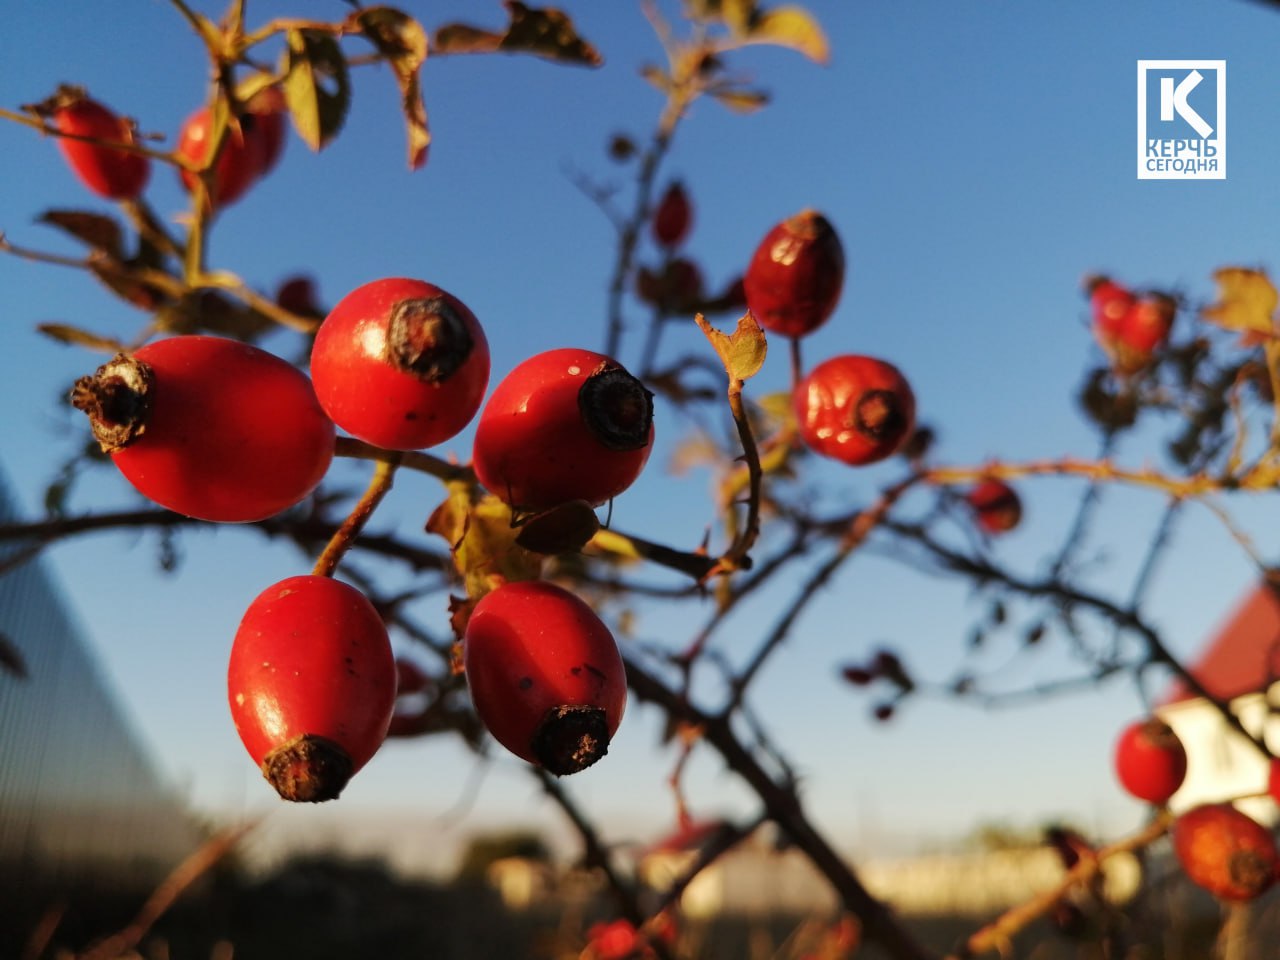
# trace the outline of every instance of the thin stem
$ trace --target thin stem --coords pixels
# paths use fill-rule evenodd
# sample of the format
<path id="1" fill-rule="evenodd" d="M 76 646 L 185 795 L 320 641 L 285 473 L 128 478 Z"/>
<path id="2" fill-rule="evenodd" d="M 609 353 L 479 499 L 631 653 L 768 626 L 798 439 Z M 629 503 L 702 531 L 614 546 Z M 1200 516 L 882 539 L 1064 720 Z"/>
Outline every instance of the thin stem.
<path id="1" fill-rule="evenodd" d="M 1114 856 L 1143 849 L 1165 835 L 1173 823 L 1173 816 L 1164 810 L 1143 830 L 1127 838 L 1099 849 L 1093 856 L 1084 856 L 1067 872 L 1057 886 L 1037 895 L 1008 911 L 995 921 L 970 936 L 958 951 L 948 956 L 945 960 L 966 960 L 999 950 L 1018 932 L 1035 920 L 1045 915 L 1074 888 L 1099 876 L 1104 861 Z"/>
<path id="2" fill-rule="evenodd" d="M 338 564 L 351 546 L 379 504 L 391 488 L 395 472 L 402 455 L 396 451 L 385 451 L 383 456 L 377 460 L 374 472 L 368 487 L 347 518 L 335 533 L 318 559 L 313 570 L 313 575 L 329 577 L 333 576 Z"/>
<path id="3" fill-rule="evenodd" d="M 319 320 L 298 315 L 281 307 L 272 300 L 261 295 L 247 286 L 239 277 L 224 271 L 219 271 L 199 277 L 192 287 L 199 289 L 215 289 L 222 290 L 237 298 L 256 311 L 281 325 L 305 334 L 313 334 L 319 328 Z"/>
<path id="4" fill-rule="evenodd" d="M 6 109 L 0 107 L 0 119 L 8 120 L 37 130 L 46 135 L 104 147 L 121 152 L 139 155 L 186 170 L 195 170 L 194 165 L 173 152 L 155 149 L 138 142 L 116 140 L 66 132 L 48 124 L 38 117 Z"/>
<path id="5" fill-rule="evenodd" d="M 215 835 L 194 851 L 177 866 L 152 893 L 133 920 L 127 927 L 99 943 L 92 949 L 81 956 L 80 960 L 112 960 L 130 953 L 157 921 L 189 887 L 203 876 L 232 850 L 244 835 L 256 826 L 257 820 L 244 825 L 226 829 Z"/>
<path id="6" fill-rule="evenodd" d="M 801 337 L 796 336 L 789 337 L 790 355 L 791 383 L 793 391 L 803 377 L 803 371 Z"/>
<path id="7" fill-rule="evenodd" d="M 404 468 L 431 475 L 445 482 L 464 480 L 475 481 L 474 474 L 470 468 L 449 462 L 421 451 L 401 452 L 399 465 Z M 383 449 L 354 438 L 339 436 L 335 442 L 335 455 L 339 457 L 377 461 L 382 460 L 387 452 Z"/>
<path id="8" fill-rule="evenodd" d="M 1266 484 L 1259 475 L 1246 476 L 1235 483 L 1226 483 L 1221 479 L 1202 472 L 1183 477 L 1173 477 L 1152 469 L 1137 470 L 1120 468 L 1108 461 L 1096 461 L 1065 457 L 1060 459 L 1033 461 L 1022 463 L 997 463 L 974 467 L 937 467 L 924 472 L 923 478 L 927 483 L 947 486 L 973 483 L 985 478 L 1013 479 L 1025 476 L 1077 476 L 1099 481 L 1118 482 L 1158 490 L 1176 498 L 1197 498 L 1228 487 L 1260 490 L 1274 485 L 1274 478 L 1268 476 Z"/>
<path id="9" fill-rule="evenodd" d="M 917 942 L 890 910 L 867 890 L 846 861 L 835 851 L 805 815 L 800 799 L 791 784 L 780 785 L 738 739 L 729 716 L 713 716 L 694 707 L 687 699 L 669 688 L 632 658 L 627 658 L 628 683 L 638 699 L 655 703 L 674 719 L 681 719 L 702 729 L 704 741 L 719 753 L 731 770 L 746 782 L 762 802 L 768 816 L 792 845 L 804 853 L 830 884 L 847 909 L 862 922 L 867 938 L 880 944 L 895 960 L 933 960 L 934 955 Z"/>
<path id="10" fill-rule="evenodd" d="M 747 522 L 745 526 L 708 576 L 718 573 L 747 568 L 750 551 L 758 537 L 760 529 L 760 507 L 763 472 L 758 449 L 742 398 L 744 381 L 740 379 L 731 379 L 728 390 L 728 398 L 731 411 L 743 449 L 742 457 L 748 472 Z"/>
<path id="11" fill-rule="evenodd" d="M 906 492 L 919 481 L 919 476 L 913 475 L 886 490 L 875 504 L 857 514 L 850 524 L 835 553 L 813 573 L 797 593 L 766 639 L 761 644 L 748 664 L 733 681 L 731 698 L 721 715 L 728 716 L 740 705 L 751 682 L 775 650 L 779 648 L 803 610 L 844 563 L 886 519 L 891 509 Z"/>

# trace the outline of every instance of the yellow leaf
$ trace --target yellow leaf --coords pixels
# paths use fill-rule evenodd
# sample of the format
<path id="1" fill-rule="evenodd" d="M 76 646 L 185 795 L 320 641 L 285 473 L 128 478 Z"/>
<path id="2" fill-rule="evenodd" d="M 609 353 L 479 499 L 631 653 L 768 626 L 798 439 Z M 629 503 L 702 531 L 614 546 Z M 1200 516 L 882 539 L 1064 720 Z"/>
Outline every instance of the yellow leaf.
<path id="1" fill-rule="evenodd" d="M 744 381 L 755 375 L 763 365 L 767 351 L 767 343 L 763 331 L 752 313 L 748 312 L 739 319 L 734 334 L 727 335 L 711 326 L 700 313 L 694 319 L 718 354 L 731 381 Z"/>
<path id="2" fill-rule="evenodd" d="M 768 103 L 769 97 L 766 92 L 742 88 L 726 88 L 710 92 L 712 97 L 718 102 L 733 112 L 745 114 L 756 112 Z"/>
<path id="3" fill-rule="evenodd" d="M 818 63 L 825 64 L 829 61 L 829 45 L 824 32 L 814 17 L 803 7 L 796 5 L 785 5 L 761 13 L 743 42 L 774 44 L 794 49 Z"/>
<path id="4" fill-rule="evenodd" d="M 1274 331 L 1274 317 L 1280 295 L 1264 271 L 1238 267 L 1226 267 L 1215 272 L 1214 277 L 1219 286 L 1219 301 L 1202 311 L 1205 319 L 1227 329 L 1258 332 L 1269 335 Z"/>
<path id="5" fill-rule="evenodd" d="M 449 542 L 455 566 L 465 582 L 469 598 L 476 599 L 488 592 L 496 582 L 532 579 L 540 572 L 541 558 L 515 543 L 520 528 L 513 526 L 510 507 L 488 493 L 473 502 L 473 489 L 467 482 L 449 483 L 449 496 L 433 512 L 427 523 L 426 531 L 439 535 Z"/>

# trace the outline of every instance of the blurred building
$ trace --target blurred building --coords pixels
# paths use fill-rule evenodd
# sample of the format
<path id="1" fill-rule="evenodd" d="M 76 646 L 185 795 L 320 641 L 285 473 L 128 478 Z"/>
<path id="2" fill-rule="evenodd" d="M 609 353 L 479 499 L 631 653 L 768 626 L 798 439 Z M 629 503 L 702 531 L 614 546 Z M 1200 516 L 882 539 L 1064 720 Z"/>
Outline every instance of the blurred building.
<path id="1" fill-rule="evenodd" d="M 1280 595 L 1272 584 L 1263 579 L 1241 599 L 1206 643 L 1187 670 L 1213 698 L 1229 705 L 1245 729 L 1255 736 L 1262 736 L 1273 751 L 1280 748 L 1280 639 Z M 1199 804 L 1266 793 L 1270 769 L 1269 761 L 1252 743 L 1227 724 L 1214 704 L 1200 697 L 1181 680 L 1174 681 L 1155 710 L 1173 729 L 1187 750 L 1188 766 L 1186 781 L 1169 803 L 1176 813 Z M 1267 825 L 1276 822 L 1276 803 L 1268 796 L 1254 796 L 1237 802 L 1239 809 Z"/>
<path id="2" fill-rule="evenodd" d="M 39 557 L 0 573 L 0 905 L 0 956 L 14 956 L 35 921 L 50 904 L 71 904 L 101 889 L 115 895 L 144 894 L 199 843 L 200 833 L 176 793 L 165 785 L 108 687 L 88 647 L 85 631 Z M 18 521 L 15 496 L 0 472 L 0 524 Z M 0 567 L 24 554 L 30 545 L 0 541 Z"/>

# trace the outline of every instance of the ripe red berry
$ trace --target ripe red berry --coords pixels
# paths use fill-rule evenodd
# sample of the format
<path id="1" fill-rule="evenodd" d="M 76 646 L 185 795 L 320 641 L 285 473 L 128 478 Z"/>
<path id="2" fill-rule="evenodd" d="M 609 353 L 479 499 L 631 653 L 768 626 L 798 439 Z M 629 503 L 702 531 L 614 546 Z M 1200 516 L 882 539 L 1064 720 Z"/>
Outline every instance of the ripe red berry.
<path id="1" fill-rule="evenodd" d="M 149 178 L 150 164 L 148 157 L 97 144 L 60 137 L 57 141 L 59 149 L 80 180 L 94 193 L 112 199 L 134 199 L 141 193 Z M 132 124 L 75 88 L 63 88 L 56 97 L 52 115 L 53 124 L 61 133 L 129 144 L 136 143 Z"/>
<path id="2" fill-rule="evenodd" d="M 623 492 L 638 477 L 653 447 L 652 396 L 636 378 L 607 356 L 584 349 L 564 348 L 544 352 L 522 362 L 495 388 L 479 419 L 473 449 L 473 467 L 482 485 L 510 505 L 522 510 L 539 511 L 573 500 L 585 500 L 594 507 Z"/>
<path id="3" fill-rule="evenodd" d="M 1176 312 L 1176 301 L 1164 294 L 1150 293 L 1139 296 L 1108 278 L 1087 278 L 1092 311 L 1092 328 L 1095 338 L 1107 354 L 1117 372 L 1130 375 L 1149 365 L 1155 352 L 1168 339 Z"/>
<path id="4" fill-rule="evenodd" d="M 844 282 L 845 258 L 839 237 L 827 219 L 816 211 L 806 210 L 772 227 L 755 251 L 744 275 L 744 284 L 748 307 L 763 328 L 792 337 L 804 336 L 825 323 L 835 309 Z"/>
<path id="5" fill-rule="evenodd" d="M 181 336 L 149 343 L 131 356 L 121 354 L 75 384 L 71 402 L 89 415 L 95 438 L 135 489 L 162 506 L 189 516 L 212 521 L 241 522 L 261 520 L 296 504 L 313 490 L 328 469 L 334 452 L 334 429 L 317 402 L 307 376 L 279 357 L 238 341 L 206 336 Z"/>
<path id="6" fill-rule="evenodd" d="M 626 674 L 621 654 L 608 628 L 585 602 L 558 586 L 542 581 L 509 582 L 482 597 L 472 611 L 463 636 L 464 667 L 475 711 L 495 739 L 515 755 L 559 775 L 578 772 L 604 756 L 623 715 L 626 701 Z"/>
<path id="7" fill-rule="evenodd" d="M 987 534 L 1000 534 L 1012 530 L 1019 524 L 1022 514 L 1022 506 L 1021 501 L 1015 490 L 1002 480 L 990 478 L 979 483 L 967 493 L 966 500 L 973 511 L 976 522 Z"/>
<path id="8" fill-rule="evenodd" d="M 915 398 L 910 386 L 897 368 L 884 361 L 862 355 L 840 355 L 822 362 L 795 386 L 792 399 L 801 439 L 815 452 L 851 465 L 860 465 L 882 460 L 897 451 L 911 435 L 915 420 Z"/>
<path id="9" fill-rule="evenodd" d="M 456 435 L 470 422 L 482 402 L 490 371 L 490 352 L 485 334 L 474 314 L 458 299 L 431 283 L 413 279 L 387 278 L 365 284 L 344 297 L 321 324 L 312 350 L 311 371 L 320 403 L 339 427 L 374 445 L 388 449 L 413 450 L 438 444 Z"/>
<path id="10" fill-rule="evenodd" d="M 1276 759 L 1272 759 L 1269 766 L 1268 792 L 1274 801 L 1280 805 L 1280 760 Z"/>
<path id="11" fill-rule="evenodd" d="M 1187 875 L 1196 884 L 1221 898 L 1234 901 L 1252 900 L 1266 891 L 1276 879 L 1280 861 L 1274 838 L 1268 830 L 1228 803 L 1199 806 L 1186 812 L 1176 819 L 1173 829 L 1174 852 Z"/>
<path id="12" fill-rule="evenodd" d="M 372 757 L 386 737 L 396 698 L 396 668 L 385 625 L 368 599 L 352 586 L 324 576 L 297 576 L 280 581 L 261 593 L 247 609 L 234 638 L 228 672 L 228 696 L 237 732 L 254 761 L 285 800 L 315 802 L 336 798 L 349 780 Z"/>
<path id="13" fill-rule="evenodd" d="M 1119 780 L 1124 789 L 1134 797 L 1156 805 L 1164 805 L 1182 785 L 1187 769 L 1187 757 L 1184 746 L 1171 728 L 1164 722 L 1155 717 L 1131 724 L 1123 731 L 1117 741 L 1114 754 L 1114 767 Z"/>
<path id="14" fill-rule="evenodd" d="M 688 196 L 683 186 L 678 180 L 670 184 L 657 205 L 652 222 L 653 237 L 659 245 L 669 249 L 679 246 L 687 236 L 692 222 L 692 207 Z"/>
<path id="15" fill-rule="evenodd" d="M 646 943 L 632 923 L 624 918 L 593 924 L 587 931 L 587 937 L 590 947 L 590 956 L 595 960 L 625 960 L 636 955 L 637 951 L 645 947 Z"/>
<path id="16" fill-rule="evenodd" d="M 261 144 L 250 137 L 247 130 L 253 126 L 250 121 L 240 129 L 230 128 L 214 168 L 210 190 L 210 203 L 215 208 L 223 208 L 243 196 L 259 174 Z M 197 165 L 204 165 L 208 160 L 212 146 L 212 114 L 207 106 L 198 109 L 188 117 L 180 130 L 176 150 L 179 157 Z M 185 169 L 180 171 L 181 181 L 189 192 L 194 192 L 198 178 L 196 174 Z"/>
<path id="17" fill-rule="evenodd" d="M 245 115 L 241 121 L 256 159 L 255 177 L 262 177 L 273 170 L 282 155 L 286 138 L 286 103 L 284 95 L 279 87 L 273 86 L 261 90 L 247 102 Z"/>
<path id="18" fill-rule="evenodd" d="M 1176 302 L 1169 296 L 1157 293 L 1148 293 L 1140 297 L 1127 313 L 1122 324 L 1120 339 L 1124 347 L 1141 357 L 1146 359 L 1168 339 L 1176 312 Z"/>
<path id="19" fill-rule="evenodd" d="M 1135 302 L 1134 294 L 1126 288 L 1106 277 L 1087 277 L 1085 283 L 1090 300 L 1092 312 L 1092 325 L 1096 335 L 1100 341 L 1107 341 L 1117 335 L 1123 319 Z"/>

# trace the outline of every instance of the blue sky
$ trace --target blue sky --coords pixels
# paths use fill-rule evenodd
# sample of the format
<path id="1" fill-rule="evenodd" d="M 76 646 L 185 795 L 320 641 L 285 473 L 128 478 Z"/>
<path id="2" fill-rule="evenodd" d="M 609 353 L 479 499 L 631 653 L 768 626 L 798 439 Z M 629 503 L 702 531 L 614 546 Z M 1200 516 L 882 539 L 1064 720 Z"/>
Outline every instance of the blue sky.
<path id="1" fill-rule="evenodd" d="M 912 380 L 922 417 L 940 430 L 939 460 L 959 464 L 1093 454 L 1097 443 L 1076 413 L 1073 396 L 1086 364 L 1096 361 L 1078 281 L 1091 270 L 1208 299 L 1213 269 L 1231 263 L 1271 266 L 1277 239 L 1277 12 L 1240 0 L 1170 7 L 1152 0 L 1060 4 L 811 2 L 833 45 L 825 69 L 789 51 L 754 47 L 732 61 L 774 94 L 769 108 L 746 118 L 700 102 L 680 130 L 660 180 L 683 178 L 697 210 L 689 248 L 714 286 L 735 274 L 772 223 L 807 206 L 823 210 L 842 236 L 851 268 L 836 316 L 804 345 L 806 358 L 861 351 L 891 359 Z M 315 274 L 326 302 L 377 276 L 410 275 L 438 283 L 468 303 L 489 332 L 495 380 L 528 354 L 559 345 L 601 346 L 612 228 L 572 181 L 575 173 L 625 187 L 628 171 L 609 162 L 604 146 L 615 131 L 645 137 L 662 104 L 636 69 L 662 55 L 636 4 L 563 3 L 607 64 L 594 72 L 524 58 L 457 57 L 428 62 L 422 81 L 435 139 L 426 170 L 408 173 L 394 85 L 386 71 L 358 71 L 352 116 L 331 149 L 314 156 L 292 135 L 281 166 L 217 223 L 209 255 L 264 291 L 297 270 Z M 1056 814 L 1111 831 L 1139 822 L 1143 812 L 1110 782 L 1111 737 L 1142 705 L 1129 683 L 1016 710 L 985 712 L 949 703 L 912 702 L 890 725 L 870 721 L 870 698 L 839 685 L 834 668 L 889 642 L 921 675 L 943 681 L 965 657 L 965 636 L 985 607 L 963 584 L 948 584 L 873 550 L 852 564 L 806 615 L 784 653 L 761 678 L 752 703 L 793 753 L 814 812 L 842 843 L 868 849 L 913 847 L 995 818 L 1030 824 Z M 154 537 L 130 534 L 82 538 L 47 553 L 92 635 L 104 668 L 165 769 L 203 809 L 278 808 L 238 743 L 225 709 L 225 653 L 243 608 L 265 585 L 308 568 L 304 558 L 240 529 L 188 532 L 179 576 L 157 576 Z M 207 76 L 199 45 L 166 2 L 131 0 L 125 4 L 31 6 L 0 35 L 0 104 L 13 109 L 71 81 L 170 137 L 204 95 Z M 80 273 L 0 258 L 0 306 L 8 332 L 0 394 L 6 413 L 2 457 L 29 512 L 38 510 L 44 481 L 85 433 L 54 401 L 97 357 L 41 339 L 33 324 L 56 319 L 127 337 L 143 320 Z M 1176 58 L 1227 60 L 1230 167 L 1226 182 L 1143 182 L 1134 177 L 1136 60 Z M 1177 651 L 1192 652 L 1252 580 L 1248 560 L 1206 510 L 1189 508 L 1145 607 Z M 634 707 L 607 761 L 571 783 L 618 835 L 645 836 L 671 822 L 674 810 L 663 780 L 674 758 L 657 747 L 658 716 Z M 0 227 L 16 244 L 73 252 L 33 218 L 49 207 L 105 208 L 75 182 L 51 143 L 14 124 L 0 125 Z M 435 818 L 462 796 L 475 761 L 451 742 L 392 743 L 350 786 L 343 809 L 412 809 Z M 685 546 L 711 515 L 710 476 L 666 477 L 661 469 L 681 431 L 679 419 L 659 409 L 659 447 L 644 478 L 614 505 L 616 525 Z M 1162 508 L 1152 495 L 1116 490 L 1095 525 L 1093 585 L 1120 598 Z M 1028 522 L 996 549 L 1000 558 L 1034 573 L 1068 526 L 1079 483 L 1042 478 L 1023 485 Z M 517 763 L 494 754 L 469 824 L 558 819 Z M 416 536 L 441 491 L 431 478 L 404 474 L 372 526 Z M 690 771 L 695 812 L 751 811 L 746 796 L 710 755 Z M 898 474 L 891 464 L 850 472 L 827 465 L 818 476 L 830 503 L 860 503 Z M 500 23 L 498 3 L 406 3 L 431 28 L 453 19 Z M 1060 675 L 1071 659 L 1052 645 L 1003 674 L 1013 684 Z M 724 640 L 727 655 L 741 657 L 783 596 L 773 591 Z M 75 501 L 84 508 L 135 502 L 124 483 L 104 472 Z M 171 170 L 155 169 L 149 199 L 164 215 L 178 213 L 184 198 Z M 641 633 L 677 643 L 688 613 L 647 609 Z M 1264 499 L 1239 506 L 1264 555 L 1274 555 Z M 751 390 L 762 394 L 786 384 L 785 350 L 778 349 Z M 1123 444 L 1117 459 L 1137 466 L 1159 455 L 1154 439 Z M 251 22 L 298 9 L 266 0 L 249 4 Z M 995 667 L 1010 656 L 1011 640 L 982 654 L 978 667 Z M 692 325 L 671 332 L 671 349 L 698 343 Z M 341 3 L 311 3 L 307 14 L 342 16 Z M 470 433 L 444 446 L 465 458 Z"/>

